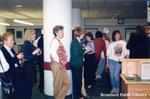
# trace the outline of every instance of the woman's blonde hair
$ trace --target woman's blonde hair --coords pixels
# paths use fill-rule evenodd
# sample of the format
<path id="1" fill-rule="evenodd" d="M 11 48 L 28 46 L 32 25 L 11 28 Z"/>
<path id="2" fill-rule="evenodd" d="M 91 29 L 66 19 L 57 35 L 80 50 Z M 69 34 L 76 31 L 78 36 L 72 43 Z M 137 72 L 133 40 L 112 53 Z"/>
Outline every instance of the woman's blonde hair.
<path id="1" fill-rule="evenodd" d="M 8 37 L 14 37 L 14 35 L 12 33 L 8 32 L 7 32 L 3 34 L 2 38 L 2 42 L 6 41 Z"/>
<path id="2" fill-rule="evenodd" d="M 35 33 L 35 29 L 31 28 L 27 28 L 24 35 L 24 41 L 30 41 L 32 36 L 32 33 Z"/>

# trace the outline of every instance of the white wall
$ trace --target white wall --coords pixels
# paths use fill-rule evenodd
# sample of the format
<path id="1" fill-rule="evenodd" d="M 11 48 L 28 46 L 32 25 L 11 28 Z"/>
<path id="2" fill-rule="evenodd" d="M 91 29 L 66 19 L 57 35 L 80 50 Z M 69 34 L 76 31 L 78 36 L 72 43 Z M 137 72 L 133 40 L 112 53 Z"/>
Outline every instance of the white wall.
<path id="1" fill-rule="evenodd" d="M 14 29 L 15 31 L 14 31 L 15 33 L 14 33 L 15 35 L 14 38 L 15 38 L 15 41 L 17 45 L 14 46 L 14 49 L 15 51 L 18 52 L 19 49 L 19 46 L 18 45 L 22 45 L 24 40 L 23 40 L 23 36 L 24 36 L 24 29 L 29 27 L 29 26 L 9 26 L 9 27 L 7 27 L 7 29 Z M 22 32 L 22 38 L 18 38 L 16 37 L 16 31 L 21 31 Z M 32 28 L 42 28 L 42 26 L 36 26 Z M 31 27 L 31 26 L 30 26 Z"/>
<path id="2" fill-rule="evenodd" d="M 6 26 L 0 25 L 0 35 L 4 34 L 6 31 Z M 5 19 L 1 18 L 0 17 L 0 22 L 5 22 Z"/>
<path id="3" fill-rule="evenodd" d="M 121 33 L 123 38 L 125 38 L 125 29 L 128 28 L 135 28 L 137 24 L 138 25 L 146 25 L 147 23 L 147 19 L 124 19 L 124 24 L 118 24 L 118 20 L 116 19 L 84 19 L 85 21 L 84 20 L 84 25 L 85 29 L 88 28 L 97 28 L 99 30 L 103 32 L 104 28 L 108 28 L 109 32 L 108 35 L 111 35 L 113 30 L 120 30 Z"/>
<path id="4" fill-rule="evenodd" d="M 109 31 L 108 35 L 112 36 L 111 35 L 113 30 L 120 30 L 120 31 L 124 40 L 125 36 L 125 29 L 128 28 L 135 28 L 137 24 L 138 25 L 146 25 L 147 23 L 147 19 L 126 19 L 124 20 L 124 24 L 118 24 L 118 20 L 116 19 L 83 19 L 82 22 L 82 27 L 86 28 L 84 29 L 91 28 L 96 28 L 101 31 L 103 32 L 104 28 L 107 28 Z M 22 33 L 24 33 L 24 29 L 28 27 L 26 26 L 10 26 L 6 28 L 9 29 L 15 29 L 15 33 L 16 35 L 16 31 L 22 31 Z M 18 44 L 19 44 L 23 43 L 23 39 L 19 39 L 15 37 L 15 39 L 17 43 Z M 34 29 L 35 28 L 42 28 L 42 23 L 38 23 L 38 25 L 35 25 Z"/>

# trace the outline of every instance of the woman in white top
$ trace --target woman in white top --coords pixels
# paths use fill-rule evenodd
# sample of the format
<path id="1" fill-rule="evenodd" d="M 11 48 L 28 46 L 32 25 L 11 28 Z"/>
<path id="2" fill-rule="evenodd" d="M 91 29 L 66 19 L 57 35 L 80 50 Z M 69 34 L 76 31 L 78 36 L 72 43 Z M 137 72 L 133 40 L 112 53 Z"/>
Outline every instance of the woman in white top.
<path id="1" fill-rule="evenodd" d="M 8 71 L 9 67 L 9 65 L 6 61 L 6 59 L 5 59 L 3 54 L 1 50 L 0 51 L 0 73 L 4 73 L 4 72 Z M 0 83 L 0 99 L 3 99 L 3 95 L 2 92 L 3 94 L 2 89 L 1 80 Z M 3 66 L 3 67 L 2 68 L 2 66 Z"/>
<path id="2" fill-rule="evenodd" d="M 119 78 L 121 67 L 120 60 L 126 57 L 129 53 L 127 49 L 126 48 L 126 42 L 122 40 L 121 39 L 121 35 L 120 31 L 116 30 L 114 32 L 113 30 L 112 37 L 112 41 L 114 42 L 110 43 L 110 44 L 107 50 L 107 54 L 108 62 L 106 66 L 108 67 L 109 66 L 110 75 L 112 88 L 111 93 L 119 93 L 120 83 L 120 78 L 119 80 L 120 76 Z"/>

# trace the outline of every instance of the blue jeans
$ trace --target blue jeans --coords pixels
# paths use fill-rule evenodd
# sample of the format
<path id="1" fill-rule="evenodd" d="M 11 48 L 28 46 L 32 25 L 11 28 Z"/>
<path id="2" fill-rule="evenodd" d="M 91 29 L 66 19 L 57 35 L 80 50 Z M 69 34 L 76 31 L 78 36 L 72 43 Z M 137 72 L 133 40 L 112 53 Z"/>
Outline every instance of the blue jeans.
<path id="1" fill-rule="evenodd" d="M 96 75 L 98 75 L 102 76 L 102 74 L 104 70 L 105 63 L 105 59 L 104 58 L 100 58 L 99 65 L 98 63 L 98 68 L 96 72 Z"/>
<path id="2" fill-rule="evenodd" d="M 116 61 L 109 59 L 108 61 L 110 73 L 111 83 L 113 88 L 120 88 L 120 76 L 121 64 L 117 61 Z"/>

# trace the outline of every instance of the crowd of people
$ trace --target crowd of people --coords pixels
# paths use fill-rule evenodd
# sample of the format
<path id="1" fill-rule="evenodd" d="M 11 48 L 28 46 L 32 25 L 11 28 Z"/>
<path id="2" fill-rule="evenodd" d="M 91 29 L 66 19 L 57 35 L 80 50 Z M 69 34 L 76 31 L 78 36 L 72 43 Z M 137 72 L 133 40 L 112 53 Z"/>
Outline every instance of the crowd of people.
<path id="1" fill-rule="evenodd" d="M 131 33 L 128 43 L 123 39 L 120 31 L 115 29 L 112 33 L 111 38 L 105 33 L 100 32 L 102 31 L 97 31 L 94 37 L 93 33 L 89 32 L 85 33 L 83 29 L 79 27 L 75 27 L 72 31 L 72 39 L 70 47 L 70 62 L 69 62 L 72 73 L 73 95 L 73 99 L 83 99 L 84 97 L 89 98 L 88 91 L 90 89 L 94 86 L 97 80 L 103 77 L 102 75 L 105 70 L 109 72 L 112 89 L 110 92 L 113 93 L 120 93 L 120 81 L 121 63 L 121 59 L 128 58 L 150 58 L 150 26 L 145 27 L 140 25 L 137 25 L 135 33 Z M 24 37 L 24 41 L 21 52 L 17 53 L 13 50 L 14 42 L 14 38 L 12 33 L 7 33 L 3 34 L 2 39 L 2 45 L 0 49 L 0 73 L 5 73 L 7 72 L 10 76 L 14 85 L 15 90 L 15 94 L 13 94 L 7 97 L 9 99 L 31 99 L 33 86 L 37 83 L 36 70 L 36 65 L 39 65 L 40 71 L 40 83 L 39 88 L 42 92 L 44 88 L 44 82 L 43 75 L 44 77 L 43 66 L 43 35 L 39 40 L 36 47 L 33 43 L 36 37 L 34 29 L 28 28 L 25 32 Z M 51 65 L 51 70 L 53 75 L 54 81 L 53 85 L 54 87 L 54 97 L 57 99 L 64 99 L 70 87 L 71 81 L 68 76 L 67 71 L 67 56 L 66 51 L 61 40 L 64 36 L 64 27 L 60 25 L 56 25 L 53 29 L 54 38 L 52 40 L 50 45 L 51 53 L 50 51 Z M 2 87 L 0 83 L 0 97 L 2 97 Z M 83 84 L 85 90 L 85 94 L 83 94 L 82 90 Z M 83 83 L 84 80 L 84 84 Z"/>
<path id="2" fill-rule="evenodd" d="M 120 93 L 120 82 L 121 64 L 121 60 L 125 58 L 150 58 L 150 27 L 148 26 L 145 27 L 141 25 L 137 25 L 139 26 L 136 26 L 136 32 L 131 34 L 128 42 L 124 41 L 123 39 L 120 31 L 115 29 L 112 33 L 111 37 L 111 41 L 110 38 L 106 33 L 102 33 L 101 31 L 97 31 L 95 34 L 95 38 L 93 38 L 93 34 L 90 32 L 84 33 L 84 31 L 79 27 L 74 28 L 72 32 L 73 36 L 73 39 L 71 43 L 70 52 L 71 57 L 70 60 L 70 64 L 72 72 L 73 84 L 73 99 L 83 99 L 84 97 L 89 98 L 88 91 L 90 89 L 94 86 L 97 80 L 98 79 L 102 78 L 102 75 L 104 71 L 109 72 L 110 79 L 112 88 L 111 89 L 110 93 L 115 94 Z M 85 89 L 85 93 L 82 92 L 83 84 Z M 83 83 L 82 81 L 84 81 L 84 85 Z"/>
<path id="3" fill-rule="evenodd" d="M 34 39 L 35 41 L 35 30 L 31 28 L 27 29 L 26 30 L 24 36 L 24 42 L 21 52 L 16 53 L 13 48 L 14 44 L 14 35 L 11 33 L 4 33 L 2 37 L 2 45 L 0 49 L 0 63 L 1 61 L 0 68 L 0 73 L 7 73 L 10 77 L 14 86 L 15 93 L 11 94 L 10 94 L 7 96 L 3 95 L 2 89 L 0 90 L 1 98 L 2 99 L 3 96 L 7 98 L 8 99 L 31 99 L 32 95 L 32 91 L 33 85 L 37 82 L 36 71 L 36 67 L 37 61 L 39 56 L 42 55 L 42 49 L 36 48 L 33 44 Z M 3 87 L 2 84 L 1 80 L 0 82 L 0 86 Z"/>

